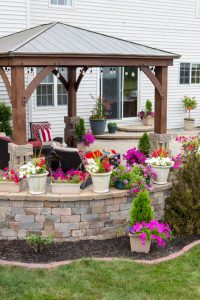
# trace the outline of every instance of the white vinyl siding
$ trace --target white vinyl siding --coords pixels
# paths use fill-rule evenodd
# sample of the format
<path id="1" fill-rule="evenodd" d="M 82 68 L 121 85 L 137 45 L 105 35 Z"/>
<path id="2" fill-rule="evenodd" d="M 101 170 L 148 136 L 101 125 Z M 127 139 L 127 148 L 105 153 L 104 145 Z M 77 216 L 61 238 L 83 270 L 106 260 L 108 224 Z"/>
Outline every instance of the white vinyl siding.
<path id="1" fill-rule="evenodd" d="M 50 7 L 51 6 L 55 7 L 53 6 L 55 6 L 63 8 L 64 7 L 72 7 L 74 4 L 74 0 L 49 0 Z"/>

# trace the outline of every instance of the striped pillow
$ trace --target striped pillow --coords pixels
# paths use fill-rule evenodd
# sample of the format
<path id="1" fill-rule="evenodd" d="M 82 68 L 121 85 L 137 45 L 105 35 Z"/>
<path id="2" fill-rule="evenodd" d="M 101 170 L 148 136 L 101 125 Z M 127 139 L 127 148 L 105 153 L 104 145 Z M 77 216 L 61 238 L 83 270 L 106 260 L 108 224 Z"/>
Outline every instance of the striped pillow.
<path id="1" fill-rule="evenodd" d="M 47 142 L 51 141 L 51 130 L 48 128 L 40 128 L 39 130 L 40 140 L 43 142 Z"/>

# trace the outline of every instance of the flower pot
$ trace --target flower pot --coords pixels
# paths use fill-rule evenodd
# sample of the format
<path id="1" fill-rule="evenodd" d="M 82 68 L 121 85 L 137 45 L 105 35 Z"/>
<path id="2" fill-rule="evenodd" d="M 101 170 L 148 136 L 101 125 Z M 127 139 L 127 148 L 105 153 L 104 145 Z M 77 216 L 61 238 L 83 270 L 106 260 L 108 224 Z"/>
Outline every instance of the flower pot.
<path id="1" fill-rule="evenodd" d="M 195 121 L 194 119 L 184 119 L 184 130 L 188 131 L 192 131 L 194 129 L 194 125 Z"/>
<path id="2" fill-rule="evenodd" d="M 146 126 L 153 126 L 154 124 L 154 117 L 144 117 L 143 120 L 143 124 Z"/>
<path id="3" fill-rule="evenodd" d="M 52 193 L 57 194 L 78 194 L 80 193 L 80 189 L 81 183 L 76 184 L 70 183 L 51 183 L 52 191 Z"/>
<path id="4" fill-rule="evenodd" d="M 116 131 L 117 127 L 116 126 L 112 126 L 108 124 L 108 131 L 110 134 L 114 134 Z"/>
<path id="5" fill-rule="evenodd" d="M 109 173 L 90 173 L 91 175 L 93 186 L 93 191 L 96 193 L 105 193 L 109 192 L 110 177 L 111 177 L 112 172 L 107 172 Z"/>
<path id="6" fill-rule="evenodd" d="M 48 172 L 47 172 L 43 174 L 31 175 L 29 176 L 31 177 L 27 177 L 28 185 L 29 189 L 29 193 L 32 194 L 42 194 L 46 192 L 46 183 Z"/>
<path id="7" fill-rule="evenodd" d="M 0 132 L 0 137 L 6 137 L 6 133 L 4 132 Z"/>
<path id="8" fill-rule="evenodd" d="M 95 135 L 100 135 L 104 133 L 106 124 L 106 120 L 104 119 L 90 119 L 90 124 L 92 133 Z"/>
<path id="9" fill-rule="evenodd" d="M 1 181 L 0 184 L 0 192 L 4 192 L 17 193 L 23 190 L 24 189 L 26 189 L 27 185 L 27 184 L 26 180 L 21 180 L 19 184 L 13 183 L 15 182 L 11 182 Z"/>
<path id="10" fill-rule="evenodd" d="M 149 253 L 151 244 L 151 240 L 146 240 L 145 244 L 143 245 L 141 242 L 141 240 L 139 236 L 137 235 L 129 234 L 130 238 L 131 253 L 132 252 L 138 252 L 145 253 Z"/>
<path id="11" fill-rule="evenodd" d="M 167 183 L 170 169 L 170 166 L 154 166 L 152 165 L 153 170 L 157 173 L 158 176 L 157 177 L 155 181 L 154 179 L 154 183 L 157 184 L 161 184 L 159 185 L 165 184 Z"/>
<path id="12" fill-rule="evenodd" d="M 123 190 L 125 186 L 125 185 L 123 181 L 116 181 L 115 183 L 115 187 L 120 190 Z"/>

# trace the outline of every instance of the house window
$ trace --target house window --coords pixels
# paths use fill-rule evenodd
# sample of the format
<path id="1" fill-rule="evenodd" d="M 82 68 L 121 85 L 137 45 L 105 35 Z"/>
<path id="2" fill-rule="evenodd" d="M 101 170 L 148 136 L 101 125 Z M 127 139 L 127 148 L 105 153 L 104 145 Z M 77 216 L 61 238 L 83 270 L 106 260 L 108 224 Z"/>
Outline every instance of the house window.
<path id="1" fill-rule="evenodd" d="M 180 63 L 180 84 L 200 84 L 200 63 Z"/>
<path id="2" fill-rule="evenodd" d="M 75 1 L 72 0 L 50 0 L 50 5 L 54 6 L 58 6 L 63 7 L 73 6 L 73 2 Z"/>
<path id="3" fill-rule="evenodd" d="M 194 84 L 200 83 L 200 64 L 192 64 L 191 80 L 191 83 L 196 83 Z"/>
<path id="4" fill-rule="evenodd" d="M 37 107 L 55 107 L 60 106 L 67 105 L 68 99 L 68 97 L 67 92 L 62 84 L 57 77 L 50 73 L 41 83 L 38 87 L 36 92 L 37 98 L 36 96 Z M 58 68 L 59 71 L 66 80 L 67 78 L 67 69 L 65 68 Z M 37 68 L 37 73 L 41 72 L 41 68 Z"/>
<path id="5" fill-rule="evenodd" d="M 189 84 L 190 82 L 190 63 L 181 63 L 180 66 L 180 84 Z"/>

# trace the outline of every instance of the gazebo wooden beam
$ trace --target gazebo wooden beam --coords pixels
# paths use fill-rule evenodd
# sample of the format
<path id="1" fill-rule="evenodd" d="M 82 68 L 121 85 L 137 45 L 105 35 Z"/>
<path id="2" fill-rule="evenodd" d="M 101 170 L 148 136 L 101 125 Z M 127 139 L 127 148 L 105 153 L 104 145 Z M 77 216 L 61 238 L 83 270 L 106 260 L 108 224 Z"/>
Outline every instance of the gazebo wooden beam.
<path id="1" fill-rule="evenodd" d="M 155 75 L 162 87 L 163 94 L 162 97 L 156 87 L 155 90 L 155 113 L 154 128 L 154 132 L 158 134 L 166 134 L 167 130 L 167 95 L 168 75 L 168 68 L 166 67 L 156 67 L 155 70 Z"/>
<path id="2" fill-rule="evenodd" d="M 2 68 L 4 67 L 0 67 L 0 76 L 1 76 L 7 91 L 11 104 L 12 102 L 12 96 L 11 85 L 7 75 L 4 69 Z"/>
<path id="3" fill-rule="evenodd" d="M 69 83 L 67 81 L 58 70 L 54 69 L 52 72 L 58 79 L 63 85 L 65 88 L 67 92 L 69 89 Z M 59 74 L 59 78 L 58 76 Z"/>
<path id="4" fill-rule="evenodd" d="M 76 89 L 76 67 L 69 67 L 68 70 L 68 81 L 69 85 L 68 94 L 68 117 L 75 117 L 77 112 Z"/>
<path id="5" fill-rule="evenodd" d="M 86 66 L 84 67 L 82 68 L 84 69 L 82 69 L 80 74 L 79 75 L 78 79 L 77 79 L 75 87 L 77 93 L 80 84 L 84 76 L 88 69 L 88 67 Z"/>
<path id="6" fill-rule="evenodd" d="M 24 145 L 27 143 L 26 132 L 26 105 L 24 101 L 24 93 L 25 89 L 24 76 L 24 67 L 22 66 L 18 66 L 16 67 L 12 67 L 11 70 L 11 77 L 12 99 L 12 104 L 13 126 L 13 138 L 14 142 L 18 145 Z"/>
<path id="7" fill-rule="evenodd" d="M 104 57 L 100 56 L 61 56 L 63 55 L 57 56 L 47 56 L 49 55 L 44 56 L 40 55 L 40 56 L 30 56 L 17 57 L 19 56 L 11 57 L 0 57 L 0 66 L 10 66 L 8 67 L 15 66 L 35 67 L 48 66 L 54 66 L 54 68 L 61 66 L 78 67 L 86 67 L 84 66 L 93 67 L 99 67 L 108 66 L 113 67 L 134 66 L 173 66 L 173 58 L 161 57 L 158 58 L 154 57 L 140 57 L 122 56 L 124 57 L 118 56 L 108 56 L 110 55 Z"/>

